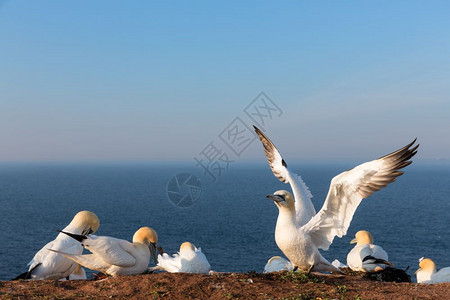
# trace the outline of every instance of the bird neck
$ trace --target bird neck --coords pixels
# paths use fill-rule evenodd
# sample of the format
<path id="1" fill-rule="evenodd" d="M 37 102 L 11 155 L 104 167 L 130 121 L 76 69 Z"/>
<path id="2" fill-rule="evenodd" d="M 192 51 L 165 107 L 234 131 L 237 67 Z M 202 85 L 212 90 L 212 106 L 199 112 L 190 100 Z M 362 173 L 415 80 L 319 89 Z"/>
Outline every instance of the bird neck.
<path id="1" fill-rule="evenodd" d="M 367 241 L 363 241 L 365 242 L 357 242 L 356 246 L 368 245 L 372 245 L 373 244 Z"/>
<path id="2" fill-rule="evenodd" d="M 278 226 L 282 227 L 286 227 L 294 225 L 295 227 L 295 211 L 287 209 L 288 208 L 279 208 L 279 214 L 277 220 L 277 228 Z"/>
<path id="3" fill-rule="evenodd" d="M 435 273 L 435 270 L 425 270 L 421 269 L 417 274 L 417 281 L 420 282 L 427 281 L 431 280 L 431 276 Z"/>
<path id="4" fill-rule="evenodd" d="M 148 246 L 145 242 L 137 242 L 135 241 L 132 243 L 134 248 L 139 250 L 140 251 L 148 252 L 150 255 L 150 250 Z"/>

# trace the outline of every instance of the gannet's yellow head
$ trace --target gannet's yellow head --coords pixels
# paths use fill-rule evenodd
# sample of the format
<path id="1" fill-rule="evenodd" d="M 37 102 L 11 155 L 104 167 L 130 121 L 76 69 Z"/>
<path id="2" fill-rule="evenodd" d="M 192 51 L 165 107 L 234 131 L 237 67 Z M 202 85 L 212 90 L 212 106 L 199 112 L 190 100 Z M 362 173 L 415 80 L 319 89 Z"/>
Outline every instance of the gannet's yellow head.
<path id="1" fill-rule="evenodd" d="M 157 262 L 156 245 L 158 241 L 158 237 L 156 231 L 153 229 L 149 227 L 142 227 L 136 231 L 133 237 L 133 243 L 139 243 L 147 245 L 149 247 L 150 251 L 156 265 Z"/>
<path id="2" fill-rule="evenodd" d="M 424 258 L 422 257 L 419 261 L 419 269 L 415 272 L 416 274 L 421 270 L 434 273 L 436 270 L 436 265 L 433 260 L 432 260 L 428 258 Z"/>
<path id="3" fill-rule="evenodd" d="M 136 231 L 133 237 L 133 242 L 135 242 L 147 244 L 152 243 L 156 244 L 158 242 L 158 238 L 157 234 L 155 230 L 149 227 L 142 227 Z"/>
<path id="4" fill-rule="evenodd" d="M 373 237 L 370 232 L 364 230 L 360 230 L 362 231 L 358 231 L 355 235 L 355 237 L 354 239 L 350 241 L 350 244 L 356 243 L 359 244 L 373 244 Z"/>
<path id="5" fill-rule="evenodd" d="M 92 212 L 88 211 L 79 211 L 74 217 L 70 224 L 72 226 L 82 229 L 81 235 L 86 235 L 94 233 L 98 230 L 100 223 L 98 218 L 96 214 Z"/>
<path id="6" fill-rule="evenodd" d="M 268 194 L 266 197 L 274 201 L 274 202 L 281 211 L 281 209 L 285 209 L 296 212 L 295 211 L 295 202 L 294 198 L 291 193 L 285 190 L 278 190 L 272 195 Z"/>
<path id="7" fill-rule="evenodd" d="M 195 251 L 195 246 L 191 243 L 187 241 L 183 243 L 182 243 L 180 247 L 180 253 L 186 251 Z"/>

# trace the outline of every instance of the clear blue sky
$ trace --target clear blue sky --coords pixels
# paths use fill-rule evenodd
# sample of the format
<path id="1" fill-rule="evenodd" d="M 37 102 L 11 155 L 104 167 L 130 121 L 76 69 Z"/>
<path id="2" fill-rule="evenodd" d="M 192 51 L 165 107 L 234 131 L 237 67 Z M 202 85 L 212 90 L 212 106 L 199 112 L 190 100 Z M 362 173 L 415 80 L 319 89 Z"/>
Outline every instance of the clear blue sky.
<path id="1" fill-rule="evenodd" d="M 420 159 L 450 159 L 450 6 L 446 1 L 257 1 L 250 2 L 232 1 L 0 1 L 0 161 L 191 160 L 237 116 L 244 116 L 243 109 L 263 90 L 285 113 L 267 126 L 268 134 L 286 157 L 304 159 L 335 158 L 374 158 L 396 149 L 417 136 L 421 144 Z M 240 159 L 263 158 L 262 149 L 255 142 Z"/>

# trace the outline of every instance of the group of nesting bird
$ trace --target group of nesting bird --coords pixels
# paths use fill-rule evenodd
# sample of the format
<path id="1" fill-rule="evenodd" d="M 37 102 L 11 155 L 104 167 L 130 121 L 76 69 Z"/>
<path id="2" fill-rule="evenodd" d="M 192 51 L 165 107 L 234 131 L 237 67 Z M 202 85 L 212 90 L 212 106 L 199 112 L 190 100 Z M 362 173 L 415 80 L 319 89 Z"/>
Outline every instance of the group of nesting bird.
<path id="1" fill-rule="evenodd" d="M 38 251 L 30 262 L 28 271 L 20 275 L 15 279 L 65 280 L 86 279 L 86 274 L 83 267 L 113 276 L 120 275 L 132 275 L 143 274 L 147 269 L 152 255 L 156 266 L 152 269 L 173 272 L 209 273 L 210 266 L 204 254 L 190 242 L 185 242 L 181 245 L 179 253 L 171 257 L 164 253 L 156 256 L 158 236 L 155 230 L 149 227 L 140 227 L 133 236 L 132 242 L 108 236 L 97 236 L 93 234 L 98 230 L 100 223 L 96 214 L 89 211 L 81 211 L 76 214 L 68 226 L 61 230 L 57 237 Z M 92 253 L 82 255 L 83 247 Z"/>
<path id="2" fill-rule="evenodd" d="M 312 196 L 308 188 L 301 177 L 289 170 L 285 161 L 273 143 L 261 130 L 254 126 L 255 131 L 263 145 L 266 156 L 273 173 L 279 180 L 290 185 L 294 195 L 285 190 L 280 190 L 266 196 L 273 201 L 279 210 L 275 231 L 275 242 L 288 260 L 278 256 L 272 257 L 266 265 L 265 272 L 300 269 L 309 272 L 313 271 L 338 273 L 342 272 L 339 268 L 344 266 L 337 260 L 332 264 L 321 255 L 318 249 L 327 250 L 333 241 L 334 237 L 342 237 L 346 234 L 354 214 L 361 201 L 394 181 L 403 173 L 401 169 L 412 163 L 411 159 L 417 152 L 418 145 L 414 145 L 416 140 L 396 151 L 384 156 L 357 166 L 334 177 L 331 181 L 328 193 L 321 210 L 317 213 L 311 200 Z M 370 272 L 376 272 L 393 265 L 388 260 L 388 255 L 380 246 L 374 245 L 372 235 L 366 231 L 359 231 L 351 242 L 357 245 L 348 253 L 347 260 L 348 267 L 355 271 Z M 431 283 L 450 281 L 450 268 L 445 268 L 437 272 L 433 261 L 429 258 L 420 260 L 420 267 L 416 272 L 418 282 Z"/>
<path id="3" fill-rule="evenodd" d="M 381 158 L 364 163 L 333 178 L 323 206 L 317 214 L 311 199 L 312 195 L 301 177 L 289 170 L 285 161 L 275 146 L 262 131 L 255 127 L 255 131 L 262 143 L 270 166 L 274 174 L 280 181 L 290 184 L 294 195 L 284 189 L 266 196 L 273 201 L 279 210 L 275 231 L 275 242 L 289 260 L 276 256 L 271 258 L 265 268 L 265 272 L 284 270 L 296 270 L 341 273 L 341 263 L 331 263 L 320 254 L 319 249 L 328 250 L 335 237 L 343 237 L 347 232 L 354 214 L 361 201 L 394 181 L 403 173 L 401 169 L 409 165 L 419 145 L 414 145 L 416 140 L 402 148 Z M 210 266 L 204 254 L 188 241 L 182 244 L 179 252 L 171 257 L 165 253 L 156 254 L 158 238 L 156 231 L 148 227 L 142 227 L 134 234 L 132 242 L 110 237 L 93 235 L 99 227 L 99 219 L 94 213 L 87 211 L 77 213 L 69 225 L 60 232 L 56 239 L 46 245 L 37 253 L 29 264 L 29 270 L 17 277 L 28 279 L 82 279 L 87 277 L 82 266 L 111 276 L 143 274 L 147 269 L 152 255 L 156 266 L 149 271 L 164 270 L 168 272 L 209 273 Z M 357 244 L 348 254 L 347 260 L 348 267 L 355 271 L 376 272 L 393 265 L 388 260 L 388 255 L 380 246 L 374 245 L 372 235 L 366 231 L 359 231 L 352 242 Z M 427 258 L 420 261 L 420 269 L 416 272 L 418 282 L 431 283 L 450 281 L 450 268 L 445 268 L 437 272 L 434 262 Z M 83 247 L 92 253 L 83 255 Z"/>

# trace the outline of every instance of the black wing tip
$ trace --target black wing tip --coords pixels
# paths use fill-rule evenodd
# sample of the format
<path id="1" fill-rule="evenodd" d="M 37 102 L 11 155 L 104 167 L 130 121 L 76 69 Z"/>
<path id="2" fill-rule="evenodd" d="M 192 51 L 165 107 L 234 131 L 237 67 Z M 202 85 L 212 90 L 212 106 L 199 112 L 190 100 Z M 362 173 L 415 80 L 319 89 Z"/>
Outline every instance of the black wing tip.
<path id="1" fill-rule="evenodd" d="M 361 261 L 364 262 L 368 260 L 373 260 L 374 263 L 383 264 L 390 265 L 388 266 L 392 266 L 394 265 L 390 262 L 386 260 L 382 259 L 376 258 L 370 255 L 367 256 Z"/>
<path id="2" fill-rule="evenodd" d="M 271 143 L 270 139 L 257 127 L 254 125 L 253 124 L 254 130 L 263 144 L 264 144 L 264 141 L 262 140 L 267 140 Z"/>
<path id="3" fill-rule="evenodd" d="M 273 151 L 272 150 L 271 148 L 276 148 L 273 143 L 259 128 L 254 125 L 253 124 L 254 129 L 263 145 L 265 151 L 269 151 L 269 153 Z"/>
<path id="4" fill-rule="evenodd" d="M 405 167 L 412 163 L 412 161 L 407 161 L 409 160 L 417 154 L 420 144 L 414 145 L 416 143 L 417 139 L 417 136 L 411 143 L 399 150 L 399 152 L 405 152 L 401 157 L 401 158 L 405 163 L 404 165 L 399 168 L 401 168 Z"/>
<path id="5" fill-rule="evenodd" d="M 414 156 L 416 155 L 418 147 L 421 145 L 419 144 L 418 144 L 413 147 L 412 147 L 417 140 L 417 138 L 414 139 L 414 140 L 405 146 L 393 152 L 383 156 L 378 159 L 388 159 L 393 158 L 397 160 L 406 161 L 410 159 Z"/>
<path id="6" fill-rule="evenodd" d="M 403 148 L 409 148 L 414 144 L 415 144 L 417 140 L 417 136 L 415 139 L 406 146 Z"/>
<path id="7" fill-rule="evenodd" d="M 38 263 L 31 269 L 30 270 L 19 275 L 10 281 L 14 281 L 22 279 L 25 280 L 31 279 L 31 275 L 34 270 L 42 264 L 43 263 Z"/>
<path id="8" fill-rule="evenodd" d="M 31 279 L 31 274 L 28 270 L 27 272 L 25 272 L 10 280 L 11 281 L 16 281 L 22 279 L 24 280 Z"/>

